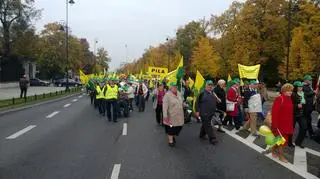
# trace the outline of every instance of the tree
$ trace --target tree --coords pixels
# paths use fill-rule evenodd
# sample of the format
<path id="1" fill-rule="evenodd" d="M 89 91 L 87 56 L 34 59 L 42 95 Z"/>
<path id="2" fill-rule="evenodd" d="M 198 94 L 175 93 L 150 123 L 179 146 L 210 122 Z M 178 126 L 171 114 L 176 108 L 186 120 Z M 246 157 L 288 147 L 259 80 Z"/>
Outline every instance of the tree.
<path id="1" fill-rule="evenodd" d="M 206 37 L 206 28 L 202 26 L 203 23 L 192 21 L 185 26 L 181 28 L 178 29 L 176 34 L 177 36 L 177 46 L 180 52 L 184 58 L 184 65 L 185 63 L 187 74 L 190 70 L 190 62 L 192 55 L 192 50 L 197 44 L 198 40 L 202 37 Z"/>
<path id="2" fill-rule="evenodd" d="M 205 37 L 201 37 L 199 41 L 197 46 L 195 46 L 191 60 L 192 67 L 193 66 L 194 66 L 193 71 L 194 75 L 198 69 L 205 76 L 212 76 L 210 77 L 216 76 L 220 76 L 221 74 L 221 70 L 220 72 L 221 66 L 220 57 L 218 53 L 214 50 L 214 48 L 210 43 L 209 39 Z"/>
<path id="3" fill-rule="evenodd" d="M 1 0 L 0 3 L 0 19 L 2 26 L 1 32 L 3 37 L 2 43 L 3 51 L 4 56 L 9 56 L 11 52 L 11 46 L 12 40 L 11 35 L 11 31 L 10 31 L 13 24 L 18 21 L 23 22 L 27 24 L 34 18 L 40 15 L 40 11 L 35 9 L 34 6 L 34 0 L 25 0 L 23 4 L 21 0 Z"/>
<path id="4" fill-rule="evenodd" d="M 101 69 L 99 70 L 103 71 L 104 68 L 107 72 L 109 68 L 109 63 L 111 62 L 111 58 L 110 58 L 108 53 L 107 50 L 106 50 L 102 47 L 100 48 L 98 48 L 97 53 L 96 60 L 98 65 L 100 65 Z"/>

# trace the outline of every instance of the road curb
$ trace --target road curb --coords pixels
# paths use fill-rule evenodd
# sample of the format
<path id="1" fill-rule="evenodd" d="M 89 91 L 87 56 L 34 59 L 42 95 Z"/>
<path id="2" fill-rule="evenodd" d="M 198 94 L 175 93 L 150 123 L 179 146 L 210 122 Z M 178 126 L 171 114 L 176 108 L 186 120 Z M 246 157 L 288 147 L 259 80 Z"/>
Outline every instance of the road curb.
<path id="1" fill-rule="evenodd" d="M 59 101 L 73 97 L 82 93 L 82 91 L 80 91 L 80 92 L 59 98 L 55 99 L 42 102 L 34 104 L 27 105 L 22 107 L 15 108 L 3 111 L 0 111 L 0 116 L 5 116 L 3 115 L 9 114 L 15 112 L 21 111 L 27 109 L 35 107 L 42 105 L 51 103 Z"/>

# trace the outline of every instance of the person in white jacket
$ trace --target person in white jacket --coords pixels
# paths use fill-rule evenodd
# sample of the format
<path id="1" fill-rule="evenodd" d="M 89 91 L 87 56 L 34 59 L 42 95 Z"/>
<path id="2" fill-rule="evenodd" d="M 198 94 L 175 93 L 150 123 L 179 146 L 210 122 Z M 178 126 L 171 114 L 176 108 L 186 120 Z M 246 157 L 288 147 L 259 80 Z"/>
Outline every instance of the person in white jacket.
<path id="1" fill-rule="evenodd" d="M 139 84 L 136 89 L 136 94 L 138 97 L 138 106 L 139 112 L 144 112 L 145 108 L 145 98 L 147 94 L 148 90 L 148 89 L 145 84 L 144 84 L 142 80 L 141 81 L 140 79 Z"/>
<path id="2" fill-rule="evenodd" d="M 128 81 L 127 84 L 128 82 L 128 88 L 127 93 L 129 100 L 129 108 L 132 112 L 133 108 L 133 105 L 132 104 L 134 97 L 134 89 L 132 85 L 132 81 Z"/>

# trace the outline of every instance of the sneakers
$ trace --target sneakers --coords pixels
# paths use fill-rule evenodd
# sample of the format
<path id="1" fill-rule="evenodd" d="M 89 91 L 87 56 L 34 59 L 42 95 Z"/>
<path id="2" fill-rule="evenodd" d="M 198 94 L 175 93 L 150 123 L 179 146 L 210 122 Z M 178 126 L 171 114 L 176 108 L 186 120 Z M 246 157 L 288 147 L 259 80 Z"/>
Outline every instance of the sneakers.
<path id="1" fill-rule="evenodd" d="M 209 143 L 210 141 L 210 144 L 215 145 L 219 142 L 218 141 L 217 139 L 210 139 Z"/>

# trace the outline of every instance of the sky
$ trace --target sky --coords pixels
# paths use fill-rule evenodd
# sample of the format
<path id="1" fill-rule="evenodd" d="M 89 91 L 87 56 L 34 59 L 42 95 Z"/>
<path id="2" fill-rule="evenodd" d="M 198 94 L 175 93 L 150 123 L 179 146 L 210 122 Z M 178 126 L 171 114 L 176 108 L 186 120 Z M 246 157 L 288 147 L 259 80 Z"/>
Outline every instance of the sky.
<path id="1" fill-rule="evenodd" d="M 165 42 L 167 37 L 174 37 L 177 29 L 182 26 L 193 20 L 198 20 L 204 18 L 209 19 L 212 14 L 217 15 L 225 11 L 231 4 L 233 0 L 74 0 L 75 4 L 69 6 L 69 26 L 73 34 L 80 38 L 85 38 L 89 41 L 91 50 L 93 50 L 95 38 L 97 41 L 96 47 L 104 47 L 108 52 L 112 60 L 110 65 L 111 69 L 119 68 L 120 64 L 126 62 L 130 62 L 140 57 L 149 46 L 155 46 Z M 66 16 L 66 0 L 35 0 L 36 9 L 42 9 L 42 18 L 36 21 L 35 24 L 38 31 L 42 29 L 45 24 L 52 22 L 65 22 Z"/>

